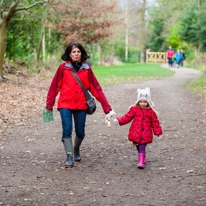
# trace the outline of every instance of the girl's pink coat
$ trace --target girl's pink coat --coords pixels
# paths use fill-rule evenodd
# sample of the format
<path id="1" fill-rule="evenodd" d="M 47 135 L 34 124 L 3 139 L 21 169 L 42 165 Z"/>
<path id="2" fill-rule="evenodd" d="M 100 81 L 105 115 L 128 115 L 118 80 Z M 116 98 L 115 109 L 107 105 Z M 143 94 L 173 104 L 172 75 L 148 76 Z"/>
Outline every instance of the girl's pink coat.
<path id="1" fill-rule="evenodd" d="M 117 118 L 119 122 L 120 125 L 124 125 L 132 121 L 131 128 L 130 126 L 129 132 L 128 139 L 133 142 L 140 144 L 152 143 L 153 137 L 152 129 L 155 135 L 160 135 L 162 134 L 162 130 L 156 115 L 152 109 L 146 109 L 138 108 L 137 106 L 133 106 L 127 114 L 121 117 Z"/>

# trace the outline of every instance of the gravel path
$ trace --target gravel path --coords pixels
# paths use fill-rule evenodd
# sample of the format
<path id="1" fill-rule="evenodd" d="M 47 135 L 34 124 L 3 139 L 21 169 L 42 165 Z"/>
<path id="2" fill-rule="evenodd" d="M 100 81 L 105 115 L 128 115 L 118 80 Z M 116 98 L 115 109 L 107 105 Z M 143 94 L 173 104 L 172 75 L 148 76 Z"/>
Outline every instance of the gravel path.
<path id="1" fill-rule="evenodd" d="M 107 127 L 104 123 L 104 115 L 98 102 L 97 113 L 87 117 L 86 136 L 81 149 L 82 161 L 78 163 L 71 169 L 64 169 L 65 155 L 61 141 L 61 126 L 59 113 L 55 111 L 55 122 L 45 125 L 41 124 L 41 116 L 32 118 L 28 123 L 20 126 L 11 125 L 0 134 L 0 166 L 0 205 L 33 205 L 44 206 L 49 205 L 103 206 L 110 205 L 131 206 L 138 205 L 159 206 L 206 205 L 206 163 L 205 159 L 206 153 L 206 107 L 205 100 L 198 95 L 193 94 L 179 86 L 189 80 L 197 78 L 202 74 L 198 71 L 185 68 L 173 68 L 176 72 L 174 76 L 168 78 L 131 84 L 114 85 L 103 89 L 110 103 L 115 110 L 118 116 L 124 115 L 128 111 L 128 107 L 136 101 L 137 88 L 150 87 L 152 98 L 160 115 L 159 119 L 164 133 L 162 140 L 157 140 L 155 135 L 153 143 L 147 146 L 147 162 L 144 170 L 137 169 L 138 158 L 136 149 L 127 139 L 129 125 Z"/>

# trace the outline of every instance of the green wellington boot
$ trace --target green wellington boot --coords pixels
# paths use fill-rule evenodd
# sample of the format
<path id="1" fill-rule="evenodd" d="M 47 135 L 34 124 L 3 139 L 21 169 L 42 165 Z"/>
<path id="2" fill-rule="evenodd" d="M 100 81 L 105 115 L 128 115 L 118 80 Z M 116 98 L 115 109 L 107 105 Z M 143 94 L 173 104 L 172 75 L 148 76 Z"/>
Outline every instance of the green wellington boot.
<path id="1" fill-rule="evenodd" d="M 83 138 L 78 138 L 76 135 L 74 145 L 74 160 L 79 162 L 81 159 L 80 150 L 80 146 L 83 140 Z"/>
<path id="2" fill-rule="evenodd" d="M 62 139 L 62 141 L 64 145 L 65 150 L 67 157 L 67 161 L 65 165 L 65 168 L 70 168 L 74 166 L 73 161 L 73 151 L 72 138 L 66 138 Z"/>

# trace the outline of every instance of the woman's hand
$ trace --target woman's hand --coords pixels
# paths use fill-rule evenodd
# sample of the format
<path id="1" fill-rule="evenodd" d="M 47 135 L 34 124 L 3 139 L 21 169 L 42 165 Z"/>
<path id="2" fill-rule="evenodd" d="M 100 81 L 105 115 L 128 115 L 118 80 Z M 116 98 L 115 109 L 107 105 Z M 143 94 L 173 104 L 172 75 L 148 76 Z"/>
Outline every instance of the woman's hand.
<path id="1" fill-rule="evenodd" d="M 45 110 L 46 109 L 52 111 L 53 111 L 53 107 L 46 106 Z"/>
<path id="2" fill-rule="evenodd" d="M 111 126 L 110 120 L 112 119 L 115 119 L 116 112 L 115 114 L 114 110 L 112 110 L 106 115 L 105 119 L 105 123 L 106 123 L 108 127 L 112 127 Z"/>

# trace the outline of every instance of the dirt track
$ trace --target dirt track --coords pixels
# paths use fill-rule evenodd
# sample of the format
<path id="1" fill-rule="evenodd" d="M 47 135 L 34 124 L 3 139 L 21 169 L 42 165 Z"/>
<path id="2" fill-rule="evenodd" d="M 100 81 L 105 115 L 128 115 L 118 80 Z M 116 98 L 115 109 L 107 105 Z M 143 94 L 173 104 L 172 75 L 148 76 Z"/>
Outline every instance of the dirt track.
<path id="1" fill-rule="evenodd" d="M 0 133 L 0 166 L 0 205 L 54 205 L 103 206 L 110 205 L 131 206 L 138 205 L 161 206 L 166 205 L 173 206 L 192 205 L 206 205 L 206 163 L 205 159 L 206 153 L 206 105 L 204 99 L 179 86 L 187 80 L 194 79 L 201 75 L 199 71 L 183 68 L 174 68 L 176 74 L 170 78 L 131 84 L 117 85 L 104 88 L 105 93 L 110 103 L 115 110 L 118 116 L 125 114 L 129 106 L 135 102 L 138 88 L 150 87 L 153 100 L 160 115 L 159 119 L 164 133 L 162 140 L 157 140 L 155 135 L 153 143 L 147 146 L 147 162 L 144 170 L 137 169 L 138 158 L 136 148 L 127 140 L 128 130 L 130 125 L 106 127 L 104 123 L 104 115 L 99 103 L 97 111 L 94 115 L 88 116 L 86 130 L 86 137 L 81 148 L 82 161 L 78 163 L 71 169 L 64 169 L 65 154 L 61 140 L 61 126 L 59 113 L 55 110 L 55 122 L 44 126 L 41 122 L 41 116 L 32 118 L 26 125 L 18 126 L 10 125 L 8 129 Z"/>

